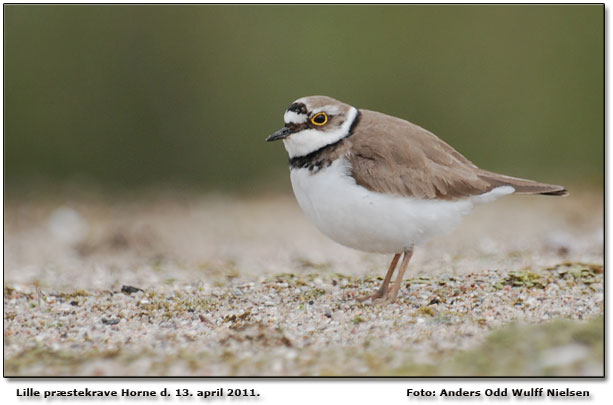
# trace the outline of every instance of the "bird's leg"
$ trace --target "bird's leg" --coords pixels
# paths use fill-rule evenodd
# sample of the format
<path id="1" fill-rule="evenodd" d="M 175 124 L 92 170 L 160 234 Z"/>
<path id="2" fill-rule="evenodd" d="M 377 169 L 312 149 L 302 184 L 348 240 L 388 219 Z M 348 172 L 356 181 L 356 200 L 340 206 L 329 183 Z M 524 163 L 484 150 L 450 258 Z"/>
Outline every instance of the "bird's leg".
<path id="1" fill-rule="evenodd" d="M 391 293 L 384 298 L 382 303 L 387 304 L 395 302 L 400 288 L 401 286 L 403 277 L 406 270 L 409 262 L 413 254 L 413 245 L 409 249 L 404 252 L 404 256 L 399 270 L 393 285 L 392 288 Z"/>
<path id="2" fill-rule="evenodd" d="M 374 295 L 375 298 L 380 298 L 386 296 L 388 292 L 388 287 L 401 255 L 400 253 L 394 255 L 394 257 L 390 265 L 383 282 L 380 287 Z"/>
<path id="3" fill-rule="evenodd" d="M 387 295 L 388 287 L 395 269 L 399 260 L 401 254 L 399 253 L 394 255 L 394 257 L 389 267 L 388 271 L 382 284 L 378 290 L 374 293 L 370 295 L 356 299 L 360 302 L 365 301 L 369 299 L 376 299 L 384 297 Z"/>

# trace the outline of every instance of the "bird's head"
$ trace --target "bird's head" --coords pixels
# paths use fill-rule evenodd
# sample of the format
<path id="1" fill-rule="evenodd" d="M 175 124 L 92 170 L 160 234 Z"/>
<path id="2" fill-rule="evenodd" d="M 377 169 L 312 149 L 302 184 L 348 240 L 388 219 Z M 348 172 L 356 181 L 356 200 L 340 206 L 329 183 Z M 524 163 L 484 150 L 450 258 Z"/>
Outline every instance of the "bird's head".
<path id="1" fill-rule="evenodd" d="M 329 97 L 323 96 L 309 96 L 297 100 L 289 106 L 284 115 L 285 126 L 268 137 L 266 141 L 282 140 L 290 158 L 305 156 L 326 146 L 337 142 L 350 134 L 353 126 L 357 121 L 359 113 L 356 108 Z"/>

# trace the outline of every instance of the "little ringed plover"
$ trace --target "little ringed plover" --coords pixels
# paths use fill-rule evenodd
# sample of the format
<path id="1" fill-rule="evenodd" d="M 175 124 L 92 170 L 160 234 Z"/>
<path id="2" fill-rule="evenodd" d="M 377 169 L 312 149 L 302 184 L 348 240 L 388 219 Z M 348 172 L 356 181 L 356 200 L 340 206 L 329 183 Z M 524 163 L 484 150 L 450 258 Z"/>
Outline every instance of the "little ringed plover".
<path id="1" fill-rule="evenodd" d="M 369 110 L 359 109 L 326 96 L 312 96 L 295 100 L 284 113 L 285 126 L 268 137 L 266 141 L 282 140 L 289 155 L 291 182 L 297 201 L 304 212 L 320 231 L 340 244 L 362 251 L 395 254 L 381 287 L 373 295 L 362 298 L 389 303 L 395 301 L 415 245 L 452 230 L 472 209 L 474 205 L 492 201 L 509 193 L 563 196 L 568 194 L 564 187 L 507 176 L 480 169 L 449 145 L 430 132 L 405 120 Z M 391 292 L 387 289 L 402 254 L 403 258 Z"/>

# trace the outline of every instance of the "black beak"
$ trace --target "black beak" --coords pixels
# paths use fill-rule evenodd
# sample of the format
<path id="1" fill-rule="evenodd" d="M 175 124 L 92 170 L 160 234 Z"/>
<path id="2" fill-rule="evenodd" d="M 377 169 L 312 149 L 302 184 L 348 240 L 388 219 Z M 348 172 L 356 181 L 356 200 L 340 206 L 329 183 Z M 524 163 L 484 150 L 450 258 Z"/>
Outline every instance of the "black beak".
<path id="1" fill-rule="evenodd" d="M 292 135 L 292 131 L 289 127 L 284 127 L 272 134 L 266 138 L 266 142 L 269 142 L 284 139 L 290 135 L 291 133 Z"/>

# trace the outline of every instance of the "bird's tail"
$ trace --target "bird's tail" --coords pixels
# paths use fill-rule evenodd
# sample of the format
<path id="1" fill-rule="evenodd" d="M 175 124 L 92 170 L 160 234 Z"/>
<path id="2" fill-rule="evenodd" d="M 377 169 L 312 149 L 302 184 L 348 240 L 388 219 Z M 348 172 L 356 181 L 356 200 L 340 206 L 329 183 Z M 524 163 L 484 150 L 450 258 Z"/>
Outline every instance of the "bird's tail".
<path id="1" fill-rule="evenodd" d="M 494 187 L 507 186 L 511 186 L 515 189 L 515 193 L 522 194 L 535 194 L 559 196 L 567 196 L 569 193 L 563 186 L 547 184 L 525 179 L 517 178 L 482 170 L 479 177 L 487 181 Z"/>

